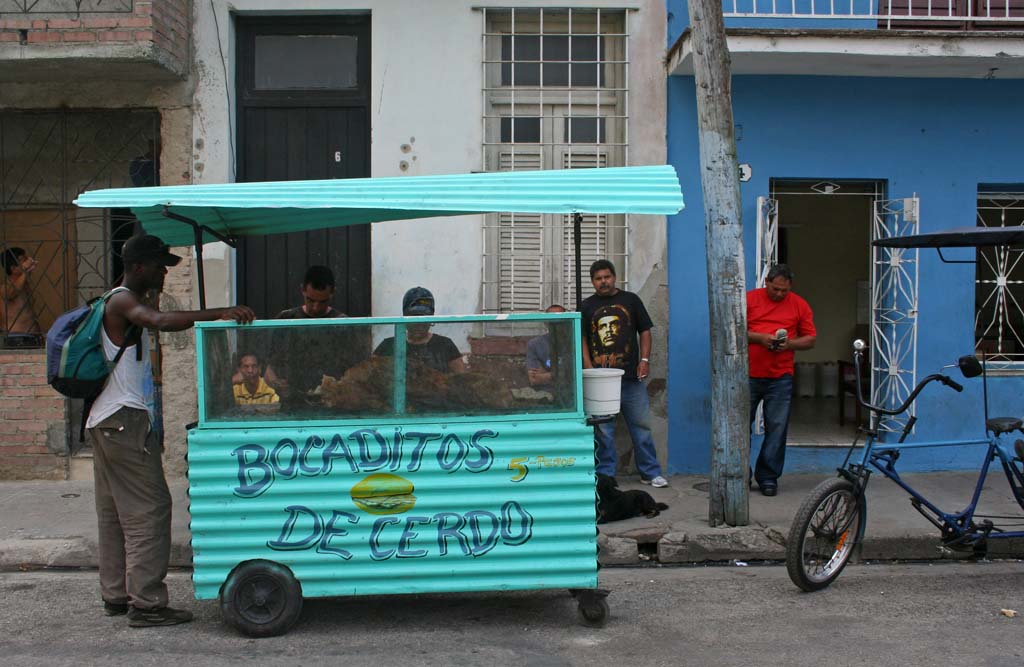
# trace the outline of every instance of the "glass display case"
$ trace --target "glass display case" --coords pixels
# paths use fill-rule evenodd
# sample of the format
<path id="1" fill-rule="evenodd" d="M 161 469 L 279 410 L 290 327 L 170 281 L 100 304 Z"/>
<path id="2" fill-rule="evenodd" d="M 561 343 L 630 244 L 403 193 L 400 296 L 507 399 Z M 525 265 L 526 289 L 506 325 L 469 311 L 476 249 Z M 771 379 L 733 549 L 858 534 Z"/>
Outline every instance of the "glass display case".
<path id="1" fill-rule="evenodd" d="M 532 416 L 577 414 L 581 411 L 579 321 L 574 314 L 541 314 L 537 315 L 386 318 L 351 318 L 259 321 L 245 327 L 226 322 L 206 323 L 197 326 L 200 363 L 200 425 L 211 426 L 264 421 L 270 423 L 366 420 L 377 421 L 450 418 L 488 418 L 517 415 Z"/>

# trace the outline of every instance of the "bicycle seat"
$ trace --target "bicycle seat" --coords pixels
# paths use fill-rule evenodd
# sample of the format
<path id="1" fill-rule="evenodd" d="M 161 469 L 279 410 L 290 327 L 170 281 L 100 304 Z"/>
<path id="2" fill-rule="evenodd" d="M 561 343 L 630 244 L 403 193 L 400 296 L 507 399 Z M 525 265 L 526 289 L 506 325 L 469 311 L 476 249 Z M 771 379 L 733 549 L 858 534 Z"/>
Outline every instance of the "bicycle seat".
<path id="1" fill-rule="evenodd" d="M 989 418 L 986 422 L 987 429 L 997 436 L 1004 433 L 1009 433 L 1024 427 L 1024 422 L 1021 418 L 1005 417 L 998 417 L 996 418 Z"/>

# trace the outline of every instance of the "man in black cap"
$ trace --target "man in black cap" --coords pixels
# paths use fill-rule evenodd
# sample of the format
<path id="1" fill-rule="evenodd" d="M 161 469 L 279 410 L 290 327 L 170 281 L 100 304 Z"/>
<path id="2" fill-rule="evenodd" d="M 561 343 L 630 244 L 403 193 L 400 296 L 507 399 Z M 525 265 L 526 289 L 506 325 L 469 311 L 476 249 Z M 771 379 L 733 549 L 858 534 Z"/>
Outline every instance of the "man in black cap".
<path id="1" fill-rule="evenodd" d="M 153 235 L 140 235 L 130 238 L 122 248 L 124 279 L 105 304 L 102 341 L 106 357 L 112 360 L 126 343 L 125 350 L 91 409 L 85 426 L 93 447 L 95 497 L 99 530 L 99 576 L 105 613 L 111 616 L 127 614 L 130 627 L 151 627 L 185 623 L 192 619 L 191 612 L 169 608 L 166 582 L 171 542 L 171 500 L 162 465 L 162 452 L 151 428 L 154 417 L 153 384 L 147 330 L 182 331 L 199 321 L 228 320 L 249 324 L 254 318 L 254 312 L 246 306 L 190 311 L 163 312 L 146 304 L 147 293 L 161 290 L 168 267 L 177 265 L 181 258 L 169 252 L 169 246 Z"/>
<path id="2" fill-rule="evenodd" d="M 444 336 L 431 333 L 432 323 L 406 325 L 407 357 L 421 362 L 427 366 L 442 373 L 461 373 L 467 370 L 461 354 L 452 340 Z M 432 316 L 434 312 L 434 299 L 432 293 L 424 287 L 413 287 L 406 292 L 403 298 L 403 316 Z M 395 339 L 390 337 L 381 342 L 374 351 L 375 356 L 393 356 Z"/>

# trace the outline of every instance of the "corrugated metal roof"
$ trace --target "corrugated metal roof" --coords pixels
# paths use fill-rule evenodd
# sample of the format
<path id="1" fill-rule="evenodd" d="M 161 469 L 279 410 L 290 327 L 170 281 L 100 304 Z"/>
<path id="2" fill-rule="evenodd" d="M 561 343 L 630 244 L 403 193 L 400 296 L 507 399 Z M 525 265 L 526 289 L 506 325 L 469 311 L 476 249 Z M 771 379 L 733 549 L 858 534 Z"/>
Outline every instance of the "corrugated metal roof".
<path id="1" fill-rule="evenodd" d="M 679 180 L 672 165 L 611 168 L 512 172 L 427 176 L 173 186 L 97 190 L 84 193 L 73 203 L 84 208 L 131 208 L 148 233 L 155 234 L 172 245 L 192 245 L 193 233 L 189 226 L 162 216 L 164 209 L 193 220 L 223 235 L 236 236 L 291 232 L 373 222 L 506 211 L 553 214 L 592 213 L 624 213 L 666 215 L 677 213 L 684 205 Z"/>

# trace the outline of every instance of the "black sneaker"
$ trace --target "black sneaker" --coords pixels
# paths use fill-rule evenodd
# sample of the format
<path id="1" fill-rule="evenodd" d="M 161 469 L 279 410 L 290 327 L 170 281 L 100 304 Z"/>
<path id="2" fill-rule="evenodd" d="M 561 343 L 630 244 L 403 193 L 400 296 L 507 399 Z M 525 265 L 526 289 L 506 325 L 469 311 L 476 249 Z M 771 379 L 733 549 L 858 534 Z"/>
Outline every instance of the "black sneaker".
<path id="1" fill-rule="evenodd" d="M 103 600 L 104 613 L 108 616 L 118 616 L 128 613 L 128 603 L 113 603 Z"/>
<path id="2" fill-rule="evenodd" d="M 186 610 L 179 610 L 166 607 L 162 608 L 145 610 L 132 607 L 128 611 L 128 627 L 153 627 L 173 625 L 190 622 L 193 618 L 193 614 Z"/>

